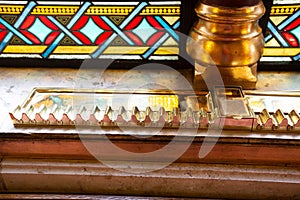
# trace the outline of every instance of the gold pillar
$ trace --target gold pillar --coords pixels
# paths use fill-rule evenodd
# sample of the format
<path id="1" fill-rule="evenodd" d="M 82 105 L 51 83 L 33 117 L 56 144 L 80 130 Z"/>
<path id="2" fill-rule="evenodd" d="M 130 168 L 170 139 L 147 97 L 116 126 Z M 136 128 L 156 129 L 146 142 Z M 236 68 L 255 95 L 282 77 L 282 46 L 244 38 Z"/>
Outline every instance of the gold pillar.
<path id="1" fill-rule="evenodd" d="M 257 0 L 251 1 L 244 1 L 249 4 L 242 4 L 238 5 L 233 2 L 226 5 L 226 1 L 209 0 L 205 0 L 195 8 L 198 17 L 198 21 L 194 25 L 190 33 L 192 39 L 187 42 L 187 51 L 191 57 L 195 60 L 195 70 L 194 85 L 196 89 L 200 89 L 204 86 L 203 77 L 206 77 L 205 80 L 210 80 L 209 77 L 213 75 L 211 73 L 216 70 L 210 70 L 212 65 L 217 66 L 225 85 L 238 85 L 245 89 L 254 89 L 257 81 L 257 63 L 263 53 L 264 39 L 258 20 L 261 18 L 265 11 L 263 3 Z"/>

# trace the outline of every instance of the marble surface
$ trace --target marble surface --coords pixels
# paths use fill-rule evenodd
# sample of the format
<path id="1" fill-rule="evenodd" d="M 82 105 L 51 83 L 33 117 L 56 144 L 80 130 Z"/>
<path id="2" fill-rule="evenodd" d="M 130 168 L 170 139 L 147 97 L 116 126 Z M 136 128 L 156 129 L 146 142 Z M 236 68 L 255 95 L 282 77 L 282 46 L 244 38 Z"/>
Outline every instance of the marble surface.
<path id="1" fill-rule="evenodd" d="M 162 169 L 145 174 L 123 172 L 117 170 L 122 163 L 118 160 L 118 168 L 112 168 L 89 160 L 85 153 L 86 150 L 81 141 L 75 140 L 58 139 L 57 134 L 55 140 L 48 136 L 44 137 L 44 133 L 75 133 L 74 130 L 62 129 L 30 128 L 14 128 L 8 114 L 19 104 L 23 103 L 34 87 L 78 87 L 104 89 L 108 88 L 113 89 L 117 88 L 124 89 L 146 88 L 153 89 L 163 88 L 167 85 L 175 89 L 184 89 L 182 76 L 174 72 L 166 71 L 147 72 L 135 71 L 128 73 L 124 71 L 108 71 L 102 76 L 94 71 L 80 71 L 73 69 L 45 69 L 39 68 L 29 69 L 1 68 L 0 89 L 2 93 L 0 97 L 0 130 L 3 155 L 8 155 L 1 159 L 1 171 L 0 178 L 5 184 L 0 184 L 0 188 L 7 193 L 16 191 L 41 193 L 42 192 L 89 193 L 98 194 L 96 193 L 148 195 L 191 196 L 199 196 L 204 194 L 213 195 L 212 191 L 216 193 L 218 197 L 236 198 L 240 197 L 249 198 L 273 198 L 298 194 L 299 171 L 293 163 L 298 163 L 300 135 L 287 134 L 227 132 L 220 137 L 214 148 L 202 163 L 197 163 L 192 159 L 199 156 L 198 152 L 201 141 L 196 142 L 189 146 L 186 155 L 188 163 L 174 163 Z M 298 82 L 300 76 L 296 73 L 264 73 L 259 73 L 258 91 L 285 90 L 300 90 Z M 123 140 L 127 146 L 142 149 L 149 145 L 157 148 L 156 144 L 147 142 L 133 143 Z M 36 135 L 32 134 L 34 139 L 30 140 L 23 137 L 25 133 L 41 133 Z M 125 168 L 131 170 L 140 169 L 142 164 L 130 169 L 127 161 Z M 13 198 L 8 194 L 2 198 Z M 29 194 L 28 198 L 36 197 Z M 95 155 L 93 151 L 89 151 L 90 154 Z M 20 138 L 16 141 L 15 136 Z M 8 134 L 9 139 L 5 139 Z M 211 138 L 207 142 L 212 142 Z M 79 158 L 83 160 L 75 160 Z"/>
<path id="2" fill-rule="evenodd" d="M 74 69 L 66 68 L 54 68 L 50 69 L 40 68 L 1 68 L 0 81 L 1 81 L 0 88 L 2 94 L 0 97 L 0 109 L 1 113 L 0 118 L 0 132 L 12 132 L 16 131 L 8 114 L 8 113 L 12 111 L 26 99 L 34 87 L 54 87 L 77 88 L 108 89 L 124 89 L 131 91 L 138 89 L 160 89 L 183 90 L 191 86 L 189 81 L 182 75 L 176 71 L 164 69 L 151 70 L 109 70 L 105 71 L 101 70 Z M 259 72 L 258 76 L 257 91 L 300 91 L 300 74 L 293 72 Z M 262 136 L 259 134 L 253 134 L 254 137 Z"/>
<path id="3" fill-rule="evenodd" d="M 265 71 L 263 72 L 259 72 L 258 75 L 257 90 L 260 91 L 293 91 L 300 92 L 300 72 L 281 72 L 275 71 L 273 72 Z"/>
<path id="4" fill-rule="evenodd" d="M 6 131 L 13 130 L 13 126 L 8 113 L 13 111 L 18 105 L 21 105 L 30 94 L 34 87 L 39 87 L 83 88 L 96 89 L 125 90 L 128 92 L 141 89 L 160 89 L 185 90 L 187 86 L 192 87 L 189 80 L 186 79 L 183 75 L 176 71 L 163 68 L 164 67 L 154 70 L 143 69 L 121 70 L 85 69 L 85 67 L 79 69 L 63 68 L 51 68 L 1 68 L 0 81 L 1 81 L 0 88 L 2 94 L 0 97 L 0 109 L 2 113 L 0 116 L 0 131 Z"/>

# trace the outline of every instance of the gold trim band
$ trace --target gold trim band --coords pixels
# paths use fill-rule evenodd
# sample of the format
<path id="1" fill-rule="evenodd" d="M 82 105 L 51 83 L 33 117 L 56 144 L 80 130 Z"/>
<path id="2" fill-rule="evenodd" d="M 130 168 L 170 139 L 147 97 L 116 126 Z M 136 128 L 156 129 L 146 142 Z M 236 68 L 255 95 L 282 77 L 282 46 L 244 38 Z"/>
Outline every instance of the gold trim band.
<path id="1" fill-rule="evenodd" d="M 24 6 L 15 6 L 11 5 L 5 6 L 7 5 L 4 5 L 0 6 L 0 14 L 21 14 L 22 10 L 23 12 Z"/>
<path id="2" fill-rule="evenodd" d="M 299 5 L 292 5 L 290 6 L 273 6 L 271 10 L 271 13 L 269 14 L 274 15 L 283 15 L 292 14 L 297 11 L 300 7 Z"/>
<path id="3" fill-rule="evenodd" d="M 264 48 L 263 56 L 284 56 L 282 55 L 287 56 L 293 56 L 297 55 L 297 52 L 300 52 L 300 48 Z"/>

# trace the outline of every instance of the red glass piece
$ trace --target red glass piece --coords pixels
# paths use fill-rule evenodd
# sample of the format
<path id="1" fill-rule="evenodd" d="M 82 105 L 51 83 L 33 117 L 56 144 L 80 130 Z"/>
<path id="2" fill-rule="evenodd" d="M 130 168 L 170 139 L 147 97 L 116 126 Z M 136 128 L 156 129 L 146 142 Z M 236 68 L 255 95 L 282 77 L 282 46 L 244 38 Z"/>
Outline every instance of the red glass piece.
<path id="1" fill-rule="evenodd" d="M 98 16 L 92 16 L 93 21 L 98 25 L 101 29 L 109 31 L 110 30 L 112 30 L 110 26 L 109 26 Z"/>
<path id="2" fill-rule="evenodd" d="M 143 45 L 144 44 L 142 40 L 136 35 L 132 32 L 130 31 L 126 31 L 125 33 L 131 40 L 132 41 L 136 44 L 134 45 Z"/>
<path id="3" fill-rule="evenodd" d="M 282 32 L 283 37 L 287 40 L 292 47 L 299 47 L 299 44 L 297 38 L 292 34 L 288 32 Z"/>
<path id="4" fill-rule="evenodd" d="M 125 30 L 132 30 L 138 27 L 142 20 L 145 19 L 146 19 L 150 26 L 160 31 L 154 34 L 144 43 L 141 38 L 137 35 L 130 31 L 125 32 L 125 33 L 135 44 L 136 45 L 147 45 L 151 46 L 156 43 L 159 39 L 159 38 L 165 33 L 161 31 L 165 29 L 157 22 L 157 20 L 152 16 L 146 16 L 144 19 L 142 16 L 138 16 L 131 21 L 129 25 L 125 27 Z"/>
<path id="5" fill-rule="evenodd" d="M 62 32 L 57 31 L 53 31 L 55 32 L 50 33 L 46 39 L 45 39 L 44 43 L 47 45 L 53 44 L 52 43 L 57 36 L 58 38 L 58 35 Z"/>
<path id="6" fill-rule="evenodd" d="M 147 16 L 146 18 L 150 25 L 155 28 L 159 30 L 163 30 L 163 27 L 151 16 Z"/>
<path id="7" fill-rule="evenodd" d="M 6 27 L 0 23 L 0 31 L 5 30 L 6 30 Z"/>
<path id="8" fill-rule="evenodd" d="M 147 45 L 151 46 L 155 44 L 163 35 L 165 32 L 159 31 L 161 32 L 157 32 L 150 37 L 146 43 Z"/>
<path id="9" fill-rule="evenodd" d="M 300 26 L 300 18 L 298 18 L 295 20 L 283 29 L 285 30 L 283 31 L 288 31 L 292 30 L 297 27 Z"/>
<path id="10" fill-rule="evenodd" d="M 2 41 L 8 32 L 9 31 L 3 30 L 2 31 L 0 27 L 0 41 Z"/>
<path id="11" fill-rule="evenodd" d="M 112 35 L 113 32 L 111 31 L 106 31 L 99 35 L 97 39 L 95 40 L 94 44 L 99 45 L 101 44 L 108 39 L 108 37 Z M 82 33 L 78 31 L 75 31 L 72 33 L 86 45 L 91 45 L 94 43 L 91 40 Z"/>
<path id="12" fill-rule="evenodd" d="M 79 31 L 75 31 L 72 33 L 86 45 L 91 45 L 92 43 L 89 38 L 84 35 L 84 34 Z"/>
<path id="13" fill-rule="evenodd" d="M 109 37 L 111 36 L 113 32 L 112 31 L 108 31 L 103 33 L 96 39 L 95 44 L 98 45 L 99 45 L 106 41 L 108 38 Z"/>
<path id="14" fill-rule="evenodd" d="M 44 42 L 46 44 L 51 44 L 55 38 L 59 35 L 60 32 L 58 27 L 45 16 L 38 16 L 30 15 L 32 16 L 28 16 L 24 22 L 19 29 L 20 29 L 20 32 L 35 44 L 42 44 L 42 42 L 32 33 L 27 30 L 33 25 L 37 18 L 46 26 L 55 32 L 51 32 L 47 37 Z"/>
<path id="15" fill-rule="evenodd" d="M 131 30 L 135 28 L 139 25 L 143 18 L 144 17 L 138 16 L 134 18 L 125 28 L 125 30 Z"/>
<path id="16" fill-rule="evenodd" d="M 106 32 L 101 33 L 95 41 L 94 44 L 98 45 L 101 44 L 112 34 L 111 27 L 106 24 L 99 16 L 90 16 L 92 17 L 86 16 L 82 16 L 78 21 L 72 28 L 71 30 L 73 30 L 73 34 L 86 45 L 92 45 L 93 43 L 90 39 L 81 32 L 80 31 L 86 24 L 90 18 L 93 20 L 96 25 L 100 28 Z M 91 31 L 93 31 L 92 29 Z"/>
<path id="17" fill-rule="evenodd" d="M 28 16 L 21 26 L 20 29 L 23 30 L 28 29 L 31 25 L 32 27 L 32 25 L 36 19 L 36 16 L 31 15 L 29 16 Z"/>
<path id="18" fill-rule="evenodd" d="M 26 30 L 21 30 L 21 33 L 25 36 L 35 44 L 41 44 L 41 42 L 35 35 L 31 33 Z"/>
<path id="19" fill-rule="evenodd" d="M 60 29 L 54 24 L 45 16 L 39 16 L 39 18 L 43 24 L 44 24 L 49 28 L 53 30 L 57 30 L 56 31 Z"/>
<path id="20" fill-rule="evenodd" d="M 84 27 L 85 25 L 88 21 L 89 17 L 85 15 L 81 17 L 80 18 L 77 22 L 72 28 L 72 30 L 77 31 Z"/>
<path id="21" fill-rule="evenodd" d="M 4 25 L 0 24 L 0 41 L 2 41 L 8 32 L 6 29 L 6 27 Z"/>

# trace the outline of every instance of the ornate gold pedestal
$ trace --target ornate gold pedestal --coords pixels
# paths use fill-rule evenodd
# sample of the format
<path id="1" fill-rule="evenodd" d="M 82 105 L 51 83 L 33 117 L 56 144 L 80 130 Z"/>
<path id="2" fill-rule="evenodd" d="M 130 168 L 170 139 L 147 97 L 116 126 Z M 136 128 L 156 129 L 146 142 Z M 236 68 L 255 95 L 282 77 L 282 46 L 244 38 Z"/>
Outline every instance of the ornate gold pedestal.
<path id="1" fill-rule="evenodd" d="M 190 35 L 193 40 L 187 41 L 187 51 L 191 57 L 195 59 L 196 64 L 195 71 L 196 69 L 194 84 L 196 88 L 202 87 L 203 83 L 202 80 L 204 75 L 206 77 L 211 77 L 210 70 L 210 66 L 217 66 L 225 85 L 239 85 L 246 89 L 254 89 L 257 81 L 256 74 L 257 63 L 261 56 L 263 51 L 264 42 L 261 29 L 258 24 L 258 20 L 264 13 L 265 9 L 263 4 L 260 0 L 258 3 L 252 6 L 234 7 L 227 6 L 209 5 L 204 2 L 198 5 L 195 10 L 199 18 L 198 22 L 193 27 L 190 33 Z"/>

